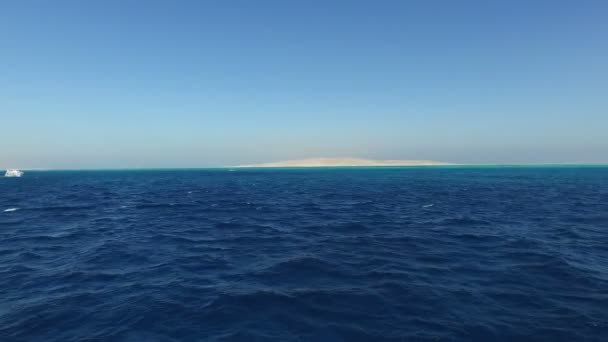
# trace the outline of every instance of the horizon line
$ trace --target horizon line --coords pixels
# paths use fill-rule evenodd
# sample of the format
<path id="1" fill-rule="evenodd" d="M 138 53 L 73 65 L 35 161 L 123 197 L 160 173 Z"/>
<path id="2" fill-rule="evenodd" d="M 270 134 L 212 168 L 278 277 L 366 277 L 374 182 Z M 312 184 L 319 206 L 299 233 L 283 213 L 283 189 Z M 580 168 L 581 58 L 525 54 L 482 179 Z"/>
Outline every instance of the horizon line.
<path id="1" fill-rule="evenodd" d="M 367 168 L 371 169 L 382 168 L 443 168 L 458 167 L 493 166 L 506 167 L 529 166 L 608 166 L 608 162 L 592 163 L 560 162 L 562 163 L 455 163 L 432 165 L 389 165 L 367 166 L 352 166 L 348 165 L 338 166 L 249 166 L 239 166 L 235 165 L 227 166 L 208 166 L 192 167 L 188 166 L 184 167 L 177 166 L 173 167 L 103 167 L 99 168 L 95 167 L 75 168 L 0 168 L 0 170 L 18 169 L 24 171 L 105 171 L 118 170 L 116 171 L 127 170 L 193 170 L 216 169 L 238 169 L 242 170 L 253 169 L 315 169 L 338 168 Z"/>

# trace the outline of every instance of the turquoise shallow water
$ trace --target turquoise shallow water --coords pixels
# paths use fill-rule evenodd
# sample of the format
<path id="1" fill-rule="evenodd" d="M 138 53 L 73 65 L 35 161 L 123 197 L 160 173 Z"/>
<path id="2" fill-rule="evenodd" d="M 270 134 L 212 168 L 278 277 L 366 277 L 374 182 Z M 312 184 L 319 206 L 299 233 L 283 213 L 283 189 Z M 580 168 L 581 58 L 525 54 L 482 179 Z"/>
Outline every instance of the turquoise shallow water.
<path id="1" fill-rule="evenodd" d="M 0 341 L 401 341 L 406 340 L 489 341 L 603 341 L 608 333 L 608 168 L 601 166 L 444 166 L 399 168 L 242 169 L 70 171 L 27 172 L 24 178 L 0 178 Z"/>

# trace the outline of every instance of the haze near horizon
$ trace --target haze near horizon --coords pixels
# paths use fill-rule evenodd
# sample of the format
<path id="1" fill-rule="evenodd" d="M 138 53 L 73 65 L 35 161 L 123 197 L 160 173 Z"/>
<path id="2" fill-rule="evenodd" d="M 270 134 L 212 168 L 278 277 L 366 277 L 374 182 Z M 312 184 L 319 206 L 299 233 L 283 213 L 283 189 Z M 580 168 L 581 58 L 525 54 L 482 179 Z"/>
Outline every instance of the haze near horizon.
<path id="1" fill-rule="evenodd" d="M 352 156 L 356 158 L 384 160 L 430 160 L 454 163 L 608 163 L 608 98 L 606 94 L 608 75 L 608 3 L 601 1 L 520 1 L 498 2 L 476 1 L 316 1 L 296 2 L 274 1 L 104 1 L 7 1 L 0 4 L 0 111 L 0 168 L 196 167 L 252 164 L 308 158 Z"/>

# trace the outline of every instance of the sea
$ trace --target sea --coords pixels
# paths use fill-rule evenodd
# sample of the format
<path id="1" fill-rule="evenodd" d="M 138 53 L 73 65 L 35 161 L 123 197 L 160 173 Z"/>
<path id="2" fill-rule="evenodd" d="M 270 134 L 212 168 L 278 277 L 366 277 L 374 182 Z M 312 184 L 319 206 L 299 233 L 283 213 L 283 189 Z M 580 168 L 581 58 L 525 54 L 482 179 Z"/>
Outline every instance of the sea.
<path id="1" fill-rule="evenodd" d="M 608 341 L 608 166 L 439 166 L 361 168 L 30 171 L 20 178 L 0 178 L 0 341 L 505 341 Z"/>

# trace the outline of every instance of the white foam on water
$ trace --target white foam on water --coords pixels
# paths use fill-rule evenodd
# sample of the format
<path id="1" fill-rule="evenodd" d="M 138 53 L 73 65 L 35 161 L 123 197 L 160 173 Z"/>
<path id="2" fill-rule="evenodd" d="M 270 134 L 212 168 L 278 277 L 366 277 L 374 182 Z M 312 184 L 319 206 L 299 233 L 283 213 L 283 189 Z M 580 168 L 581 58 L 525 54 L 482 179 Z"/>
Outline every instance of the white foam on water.
<path id="1" fill-rule="evenodd" d="M 6 209 L 2 212 L 13 212 L 18 210 L 20 208 L 9 208 L 7 209 Z"/>
<path id="2" fill-rule="evenodd" d="M 428 205 L 423 205 L 422 208 L 428 208 L 434 206 L 434 204 L 426 204 Z"/>

